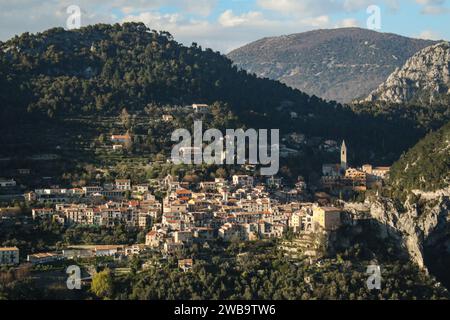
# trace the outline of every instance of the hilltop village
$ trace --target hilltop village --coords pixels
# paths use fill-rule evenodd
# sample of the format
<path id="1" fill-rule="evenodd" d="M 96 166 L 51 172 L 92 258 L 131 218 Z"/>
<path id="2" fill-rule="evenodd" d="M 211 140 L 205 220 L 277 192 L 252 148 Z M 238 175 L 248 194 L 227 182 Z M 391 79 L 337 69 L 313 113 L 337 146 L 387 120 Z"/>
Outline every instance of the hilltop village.
<path id="1" fill-rule="evenodd" d="M 339 164 L 324 164 L 322 177 L 323 191 L 312 194 L 301 176 L 293 187 L 284 186 L 281 178 L 274 176 L 265 177 L 246 174 L 235 174 L 228 179 L 222 178 L 194 183 L 179 180 L 171 175 L 142 184 L 133 184 L 130 179 L 116 179 L 113 184 L 94 185 L 68 189 L 54 188 L 36 189 L 25 194 L 26 201 L 32 205 L 32 221 L 47 220 L 64 226 L 79 225 L 89 225 L 110 228 L 120 225 L 146 231 L 145 242 L 128 245 L 118 243 L 66 248 L 58 252 L 39 252 L 27 254 L 26 261 L 35 264 L 46 263 L 63 259 L 96 256 L 125 256 L 139 254 L 147 250 L 155 250 L 166 255 L 171 255 L 196 243 L 206 246 L 212 241 L 234 242 L 276 238 L 281 239 L 290 233 L 295 235 L 295 241 L 301 244 L 293 249 L 292 243 L 282 242 L 281 248 L 288 254 L 299 251 L 299 247 L 304 249 L 300 253 L 313 259 L 318 257 L 316 250 L 317 244 L 312 240 L 315 235 L 328 235 L 346 224 L 350 224 L 365 215 L 348 212 L 345 200 L 333 201 L 330 195 L 351 190 L 360 191 L 381 186 L 388 175 L 390 168 L 365 165 L 360 168 L 352 168 L 347 164 L 347 146 L 342 142 Z M 6 247 L 0 249 L 2 265 L 20 263 L 18 247 Z M 159 200 L 154 194 L 164 195 Z M 10 180 L 1 186 L 14 183 Z"/>

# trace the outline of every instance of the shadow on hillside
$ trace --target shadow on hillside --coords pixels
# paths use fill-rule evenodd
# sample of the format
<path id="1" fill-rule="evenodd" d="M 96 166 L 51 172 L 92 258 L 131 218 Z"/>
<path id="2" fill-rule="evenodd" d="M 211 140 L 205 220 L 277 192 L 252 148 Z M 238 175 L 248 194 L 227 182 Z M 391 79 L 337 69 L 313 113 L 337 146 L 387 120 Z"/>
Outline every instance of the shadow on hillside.
<path id="1" fill-rule="evenodd" d="M 431 275 L 435 276 L 439 282 L 441 282 L 448 290 L 450 287 L 450 274 L 449 270 L 450 266 L 450 224 L 446 223 L 444 227 L 434 230 L 426 240 L 424 247 L 424 261 Z"/>

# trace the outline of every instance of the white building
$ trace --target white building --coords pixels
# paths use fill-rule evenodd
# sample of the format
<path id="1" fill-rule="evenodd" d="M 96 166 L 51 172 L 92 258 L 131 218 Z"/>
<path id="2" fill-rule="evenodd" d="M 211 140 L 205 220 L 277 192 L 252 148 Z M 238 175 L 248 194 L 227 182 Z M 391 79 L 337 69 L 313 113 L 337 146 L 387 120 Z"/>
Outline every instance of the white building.
<path id="1" fill-rule="evenodd" d="M 250 187 L 253 186 L 254 180 L 252 176 L 246 175 L 233 175 L 232 179 L 233 185 L 248 186 Z"/>
<path id="2" fill-rule="evenodd" d="M 117 190 L 120 190 L 127 191 L 131 190 L 131 180 L 127 179 L 117 179 L 115 182 L 115 186 Z"/>
<path id="3" fill-rule="evenodd" d="M 207 112 L 209 110 L 209 106 L 206 104 L 193 104 L 192 107 L 193 110 L 197 112 Z"/>
<path id="4" fill-rule="evenodd" d="M 19 264 L 19 249 L 16 247 L 3 247 L 1 248 L 0 249 L 0 265 L 15 265 Z"/>
<path id="5" fill-rule="evenodd" d="M 16 181 L 14 179 L 10 179 L 10 180 L 0 178 L 0 187 L 15 187 L 16 185 Z"/>
<path id="6" fill-rule="evenodd" d="M 60 254 L 47 252 L 48 253 L 41 253 L 31 254 L 27 256 L 27 261 L 33 264 L 42 264 L 49 263 L 64 259 L 63 255 Z"/>

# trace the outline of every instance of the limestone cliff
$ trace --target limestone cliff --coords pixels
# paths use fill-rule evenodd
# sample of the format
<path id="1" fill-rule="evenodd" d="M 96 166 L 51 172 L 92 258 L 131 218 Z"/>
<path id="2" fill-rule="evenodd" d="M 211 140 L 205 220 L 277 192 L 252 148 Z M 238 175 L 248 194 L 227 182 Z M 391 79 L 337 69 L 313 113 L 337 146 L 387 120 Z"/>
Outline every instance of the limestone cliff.
<path id="1" fill-rule="evenodd" d="M 433 233 L 434 239 L 438 239 L 439 232 L 444 231 L 449 219 L 450 201 L 450 188 L 446 188 L 433 193 L 424 193 L 420 191 L 413 191 L 418 198 L 413 200 L 409 197 L 403 205 L 405 210 L 399 211 L 394 204 L 392 199 L 377 196 L 369 198 L 365 201 L 370 207 L 370 215 L 379 222 L 385 235 L 395 237 L 408 252 L 412 260 L 417 263 L 420 267 L 426 269 L 426 265 L 424 259 L 424 248 Z"/>
<path id="2" fill-rule="evenodd" d="M 447 99 L 450 94 L 450 43 L 446 42 L 443 42 L 427 47 L 421 50 L 408 59 L 402 68 L 397 68 L 388 78 L 388 79 L 369 95 L 365 100 L 370 102 L 381 101 L 391 103 L 406 103 L 410 102 L 431 103 L 439 103 L 441 99 Z"/>

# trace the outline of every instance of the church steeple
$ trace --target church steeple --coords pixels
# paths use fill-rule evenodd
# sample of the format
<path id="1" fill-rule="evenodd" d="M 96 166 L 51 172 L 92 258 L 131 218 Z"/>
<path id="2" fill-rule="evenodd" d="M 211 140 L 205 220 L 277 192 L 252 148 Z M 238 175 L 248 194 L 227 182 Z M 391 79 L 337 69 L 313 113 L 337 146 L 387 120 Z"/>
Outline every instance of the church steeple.
<path id="1" fill-rule="evenodd" d="M 344 139 L 341 146 L 341 153 L 340 157 L 341 163 L 341 168 L 342 170 L 346 170 L 347 168 L 347 149 Z"/>

